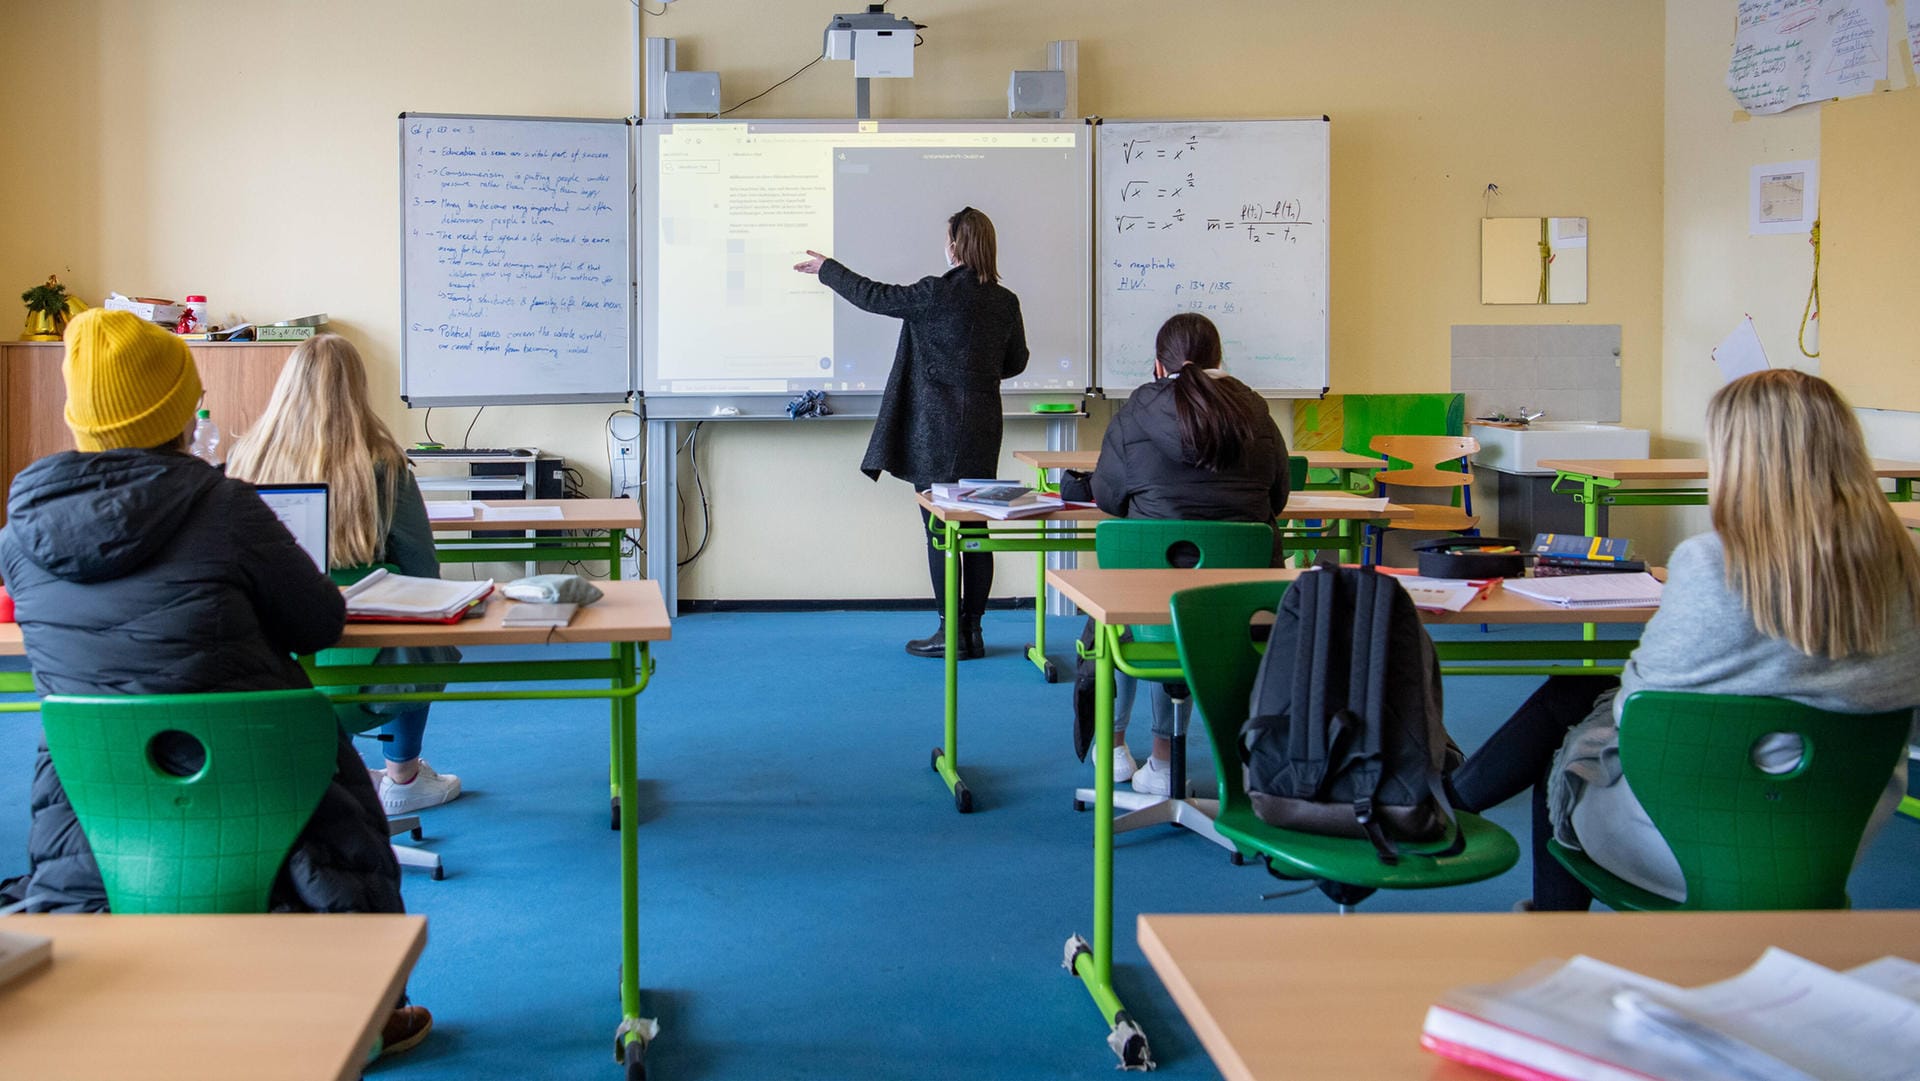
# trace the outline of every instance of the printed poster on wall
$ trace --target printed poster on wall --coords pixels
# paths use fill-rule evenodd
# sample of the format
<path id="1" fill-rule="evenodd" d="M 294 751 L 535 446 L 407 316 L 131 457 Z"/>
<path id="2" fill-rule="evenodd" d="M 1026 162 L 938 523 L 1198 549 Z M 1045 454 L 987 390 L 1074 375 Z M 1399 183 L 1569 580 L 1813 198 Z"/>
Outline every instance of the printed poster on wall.
<path id="1" fill-rule="evenodd" d="M 1751 114 L 1775 113 L 1811 102 L 1870 93 L 1876 82 L 1887 78 L 1889 43 L 1885 0 L 1739 0 L 1736 38 L 1726 84 L 1741 107 Z"/>

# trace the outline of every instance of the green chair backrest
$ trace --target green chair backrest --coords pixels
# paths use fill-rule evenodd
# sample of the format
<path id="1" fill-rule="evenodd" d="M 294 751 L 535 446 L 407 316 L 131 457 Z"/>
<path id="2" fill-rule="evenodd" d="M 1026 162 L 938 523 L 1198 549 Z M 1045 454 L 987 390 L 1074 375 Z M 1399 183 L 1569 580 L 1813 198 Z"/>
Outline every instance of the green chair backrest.
<path id="1" fill-rule="evenodd" d="M 42 721 L 52 760 L 100 868 L 111 910 L 117 913 L 265 913 L 272 882 L 335 772 L 339 729 L 331 705 L 315 690 L 157 696 L 48 696 L 42 706 Z M 156 766 L 151 749 L 157 736 L 167 732 L 187 733 L 205 748 L 205 765 L 191 776 L 177 777 Z"/>
<path id="2" fill-rule="evenodd" d="M 1245 790 L 1238 740 L 1249 710 L 1251 693 L 1265 649 L 1255 643 L 1249 629 L 1256 614 L 1276 611 L 1287 588 L 1287 582 L 1249 582 L 1200 587 L 1175 592 L 1171 598 L 1172 625 L 1181 666 L 1213 748 L 1222 811 L 1252 812 Z"/>
<path id="3" fill-rule="evenodd" d="M 376 660 L 379 650 L 370 648 L 337 648 L 324 650 L 316 654 L 313 662 L 316 667 L 370 665 Z M 385 723 L 387 719 L 370 712 L 357 702 L 334 705 L 339 724 L 350 733 L 361 734 Z M 377 569 L 385 569 L 392 573 L 399 573 L 398 567 L 391 564 L 379 564 L 336 569 L 329 573 L 336 586 L 352 585 Z M 322 693 L 331 695 L 355 692 L 358 688 L 343 686 L 321 687 Z"/>
<path id="4" fill-rule="evenodd" d="M 1677 858 L 1687 885 L 1686 908 L 1711 910 L 1841 908 L 1847 905 L 1845 887 L 1866 824 L 1905 748 L 1913 713 L 1908 709 L 1869 715 L 1831 713 L 1780 699 L 1642 691 L 1629 696 L 1623 708 L 1619 740 L 1622 770 L 1636 797 Z M 1752 748 L 1764 735 L 1795 732 L 1805 744 L 1802 761 L 1792 772 L 1771 776 L 1752 762 Z"/>
<path id="5" fill-rule="evenodd" d="M 1100 568 L 1156 568 L 1179 567 L 1252 568 L 1271 566 L 1275 533 L 1270 525 L 1262 523 L 1131 519 L 1102 520 L 1096 527 L 1095 554 Z M 1171 641 L 1173 632 L 1167 626 L 1136 627 L 1132 629 L 1135 641 Z"/>
<path id="6" fill-rule="evenodd" d="M 1354 453 L 1373 454 L 1371 443 L 1374 437 L 1382 435 L 1465 435 L 1464 395 L 1455 393 L 1424 393 L 1420 394 L 1360 394 L 1344 396 L 1341 448 Z"/>
<path id="7" fill-rule="evenodd" d="M 1308 463 L 1305 457 L 1293 454 L 1289 459 L 1289 491 L 1302 491 L 1307 484 L 1309 475 Z"/>

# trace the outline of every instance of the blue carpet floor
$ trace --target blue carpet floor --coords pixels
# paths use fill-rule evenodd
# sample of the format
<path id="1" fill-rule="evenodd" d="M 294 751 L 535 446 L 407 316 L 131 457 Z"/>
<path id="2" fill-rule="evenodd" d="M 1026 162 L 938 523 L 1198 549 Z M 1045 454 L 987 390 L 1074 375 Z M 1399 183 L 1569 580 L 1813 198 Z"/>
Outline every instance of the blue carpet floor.
<path id="1" fill-rule="evenodd" d="M 1070 753 L 1069 687 L 1045 684 L 1019 654 L 1032 618 L 1001 611 L 988 616 L 989 659 L 962 665 L 961 764 L 976 797 L 976 813 L 961 817 L 927 762 L 940 733 L 940 664 L 907 656 L 900 644 L 931 627 L 923 614 L 848 613 L 688 615 L 656 653 L 659 674 L 641 700 L 642 979 L 648 1011 L 663 1024 L 648 1071 L 665 1081 L 786 1079 L 1107 1078 L 1115 1066 L 1097 1009 L 1059 964 L 1067 935 L 1091 933 L 1091 818 L 1071 810 L 1072 787 L 1091 775 Z M 433 1038 L 375 1074 L 396 1079 L 616 1078 L 617 835 L 607 830 L 605 707 L 584 703 L 437 706 L 427 735 L 428 758 L 463 777 L 465 796 L 425 815 L 430 844 L 448 863 L 444 882 L 407 872 L 407 905 L 430 918 L 430 940 L 411 987 L 438 1020 Z M 1150 1036 L 1162 1077 L 1211 1079 L 1219 1075 L 1143 959 L 1132 934 L 1138 912 L 1328 912 L 1318 893 L 1263 903 L 1274 881 L 1191 835 L 1159 829 L 1121 837 L 1116 858 L 1117 989 Z M 38 725 L 10 714 L 0 727 L 0 877 L 23 869 L 28 765 Z M 1913 906 L 1920 823 L 1899 818 L 1884 831 L 1852 884 L 1860 907 Z M 1528 694 L 1534 680 L 1482 677 L 1447 681 L 1448 724 L 1469 751 Z M 1503 911 L 1529 892 L 1526 863 L 1500 879 L 1451 891 L 1377 894 L 1361 911 Z M 1491 816 L 1524 838 L 1525 810 L 1516 800 Z M 1049 632 L 1063 660 L 1079 620 L 1055 619 Z M 1145 705 L 1132 742 L 1145 751 Z"/>

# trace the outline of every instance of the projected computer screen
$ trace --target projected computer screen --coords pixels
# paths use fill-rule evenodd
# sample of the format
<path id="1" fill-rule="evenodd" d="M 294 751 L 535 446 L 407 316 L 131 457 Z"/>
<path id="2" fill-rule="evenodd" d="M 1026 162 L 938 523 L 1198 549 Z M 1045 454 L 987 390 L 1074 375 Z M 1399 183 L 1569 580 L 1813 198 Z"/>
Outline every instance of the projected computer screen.
<path id="1" fill-rule="evenodd" d="M 1001 283 L 1019 296 L 1031 357 L 1026 373 L 1004 383 L 1007 390 L 1077 390 L 1090 386 L 1090 128 L 1081 121 L 788 121 L 648 121 L 641 126 L 640 230 L 643 236 L 643 386 L 647 394 L 790 394 L 809 389 L 854 393 L 882 391 L 892 365 L 901 320 L 859 311 L 792 265 L 816 249 L 875 281 L 903 284 L 943 273 L 946 218 L 966 205 L 983 211 L 995 222 Z"/>

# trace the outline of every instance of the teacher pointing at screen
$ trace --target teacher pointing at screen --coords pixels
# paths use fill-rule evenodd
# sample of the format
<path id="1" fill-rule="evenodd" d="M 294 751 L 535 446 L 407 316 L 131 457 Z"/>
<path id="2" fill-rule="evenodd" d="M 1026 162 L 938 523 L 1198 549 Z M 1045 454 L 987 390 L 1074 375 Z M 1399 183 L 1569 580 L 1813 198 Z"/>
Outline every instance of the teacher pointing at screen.
<path id="1" fill-rule="evenodd" d="M 996 476 L 1003 430 L 999 382 L 1025 371 L 1029 357 L 1017 296 L 999 284 L 994 226 L 985 214 L 968 206 L 948 218 L 945 241 L 946 273 L 908 285 L 882 284 L 864 277 L 813 250 L 794 269 L 812 275 L 858 309 L 903 320 L 895 357 L 861 469 L 876 481 L 883 470 L 923 490 L 935 483 Z M 992 586 L 993 558 L 988 552 L 961 555 L 960 660 L 985 656 L 981 622 Z M 928 566 L 941 626 L 930 636 L 907 643 L 908 653 L 937 659 L 945 654 L 944 555 L 934 549 L 928 532 Z"/>

